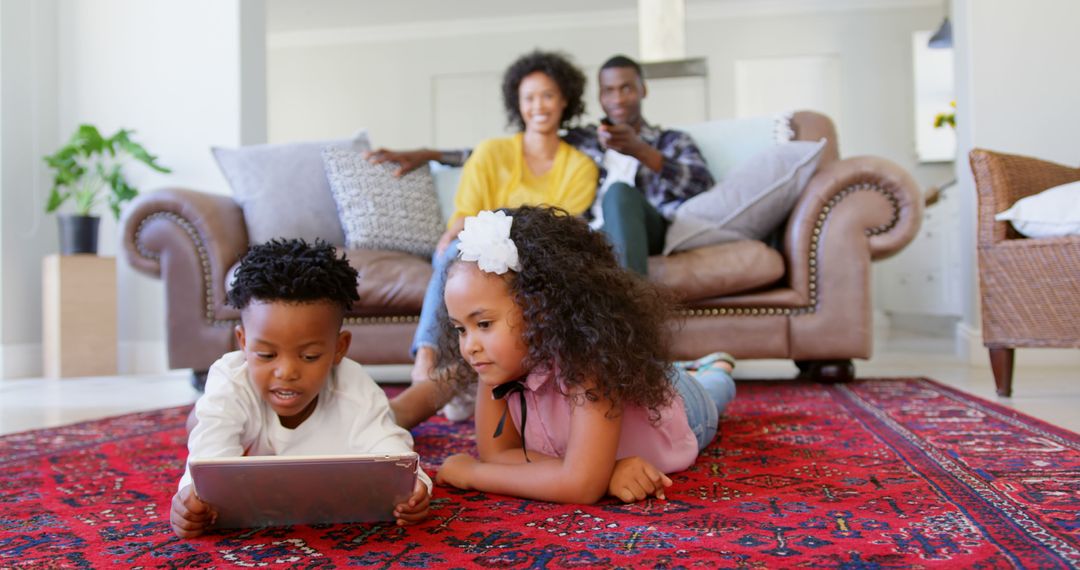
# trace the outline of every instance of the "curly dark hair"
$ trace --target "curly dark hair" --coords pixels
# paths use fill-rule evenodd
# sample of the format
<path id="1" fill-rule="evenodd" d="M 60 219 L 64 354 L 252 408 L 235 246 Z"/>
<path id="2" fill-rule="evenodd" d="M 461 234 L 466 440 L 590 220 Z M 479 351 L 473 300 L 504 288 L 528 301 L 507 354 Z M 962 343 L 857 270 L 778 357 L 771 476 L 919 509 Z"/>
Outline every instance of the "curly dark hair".
<path id="1" fill-rule="evenodd" d="M 356 287 L 358 273 L 349 263 L 343 252 L 339 258 L 335 247 L 318 238 L 312 245 L 301 239 L 275 239 L 265 243 L 252 246 L 240 261 L 227 297 L 228 304 L 243 311 L 253 300 L 298 303 L 330 302 L 341 306 L 343 316 L 359 298 Z"/>
<path id="2" fill-rule="evenodd" d="M 617 407 L 626 404 L 647 407 L 653 420 L 659 419 L 659 408 L 669 403 L 675 392 L 669 379 L 670 331 L 667 321 L 675 304 L 672 296 L 619 265 L 605 236 L 562 209 L 530 206 L 503 210 L 512 217 L 511 238 L 517 246 L 521 270 L 503 275 L 524 319 L 523 341 L 529 350 L 524 367 L 551 366 L 558 370 L 566 388 L 592 383 L 585 396 L 591 400 L 608 399 Z M 435 377 L 444 383 L 461 390 L 477 377 L 460 354 L 457 335 L 443 304 L 439 311 L 440 332 Z M 447 266 L 447 272 L 463 261 L 456 260 Z"/>
<path id="3" fill-rule="evenodd" d="M 538 71 L 544 73 L 556 83 L 567 104 L 560 119 L 560 125 L 564 127 L 571 121 L 585 112 L 585 105 L 583 100 L 586 78 L 582 71 L 573 64 L 566 55 L 555 52 L 544 52 L 537 50 L 520 57 L 508 67 L 503 76 L 502 89 L 503 101 L 509 124 L 523 131 L 525 125 L 519 109 L 519 88 L 522 81 L 527 75 Z"/>

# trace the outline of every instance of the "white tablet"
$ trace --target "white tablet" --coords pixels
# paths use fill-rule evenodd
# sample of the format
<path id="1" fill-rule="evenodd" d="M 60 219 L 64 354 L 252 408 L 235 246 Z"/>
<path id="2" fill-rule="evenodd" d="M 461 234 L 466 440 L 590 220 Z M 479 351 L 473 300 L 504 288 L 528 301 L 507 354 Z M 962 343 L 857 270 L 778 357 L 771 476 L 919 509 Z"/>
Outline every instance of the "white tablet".
<path id="1" fill-rule="evenodd" d="M 196 494 L 219 513 L 214 528 L 241 528 L 323 523 L 393 521 L 393 508 L 411 496 L 417 476 L 418 455 L 411 452 L 403 454 L 372 454 L 341 456 L 268 456 L 209 458 L 191 458 L 189 464 Z"/>

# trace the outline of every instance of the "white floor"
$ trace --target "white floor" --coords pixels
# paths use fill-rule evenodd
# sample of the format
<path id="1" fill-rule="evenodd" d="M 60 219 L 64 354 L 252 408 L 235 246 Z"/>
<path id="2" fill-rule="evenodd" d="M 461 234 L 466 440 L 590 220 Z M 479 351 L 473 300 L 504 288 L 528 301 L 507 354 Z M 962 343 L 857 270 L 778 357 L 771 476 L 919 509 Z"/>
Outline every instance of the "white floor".
<path id="1" fill-rule="evenodd" d="M 922 376 L 931 378 L 966 392 L 1010 407 L 1058 426 L 1080 433 L 1080 369 L 1074 366 L 1062 367 L 1026 365 L 1021 350 L 1014 375 L 1013 398 L 1000 398 L 995 395 L 993 377 L 988 365 L 970 366 L 950 354 L 952 343 L 949 339 L 923 337 L 894 333 L 880 342 L 872 360 L 855 362 L 858 377 L 891 376 Z M 88 378 L 0 380 L 0 434 L 5 434 L 190 403 L 199 395 L 190 385 L 188 371 L 180 370 L 163 374 Z M 736 370 L 736 379 L 791 378 L 797 370 L 790 361 L 759 360 L 740 362 Z M 369 368 L 379 381 L 404 381 L 409 369 L 404 366 L 382 366 Z"/>

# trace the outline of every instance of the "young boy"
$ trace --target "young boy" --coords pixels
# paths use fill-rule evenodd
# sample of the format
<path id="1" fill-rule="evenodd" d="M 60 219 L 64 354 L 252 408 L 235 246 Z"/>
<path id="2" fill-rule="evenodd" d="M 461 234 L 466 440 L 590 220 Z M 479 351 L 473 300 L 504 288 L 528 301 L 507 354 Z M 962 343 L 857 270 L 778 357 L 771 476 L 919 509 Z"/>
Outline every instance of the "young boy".
<path id="1" fill-rule="evenodd" d="M 189 436 L 189 457 L 214 457 L 252 455 L 302 455 L 412 451 L 412 436 L 393 421 L 385 394 L 359 364 L 345 357 L 352 335 L 341 329 L 345 312 L 358 297 L 356 290 L 357 273 L 332 246 L 317 240 L 313 246 L 301 240 L 275 240 L 251 248 L 237 268 L 227 302 L 241 311 L 241 322 L 235 331 L 240 350 L 223 355 L 209 370 L 204 394 L 195 405 L 196 423 Z M 200 535 L 215 519 L 213 506 L 202 501 L 193 490 L 190 471 L 186 469 L 172 502 L 170 521 L 175 534 L 185 539 Z M 421 469 L 410 500 L 395 507 L 394 515 L 399 525 L 413 524 L 428 517 L 431 480 Z"/>

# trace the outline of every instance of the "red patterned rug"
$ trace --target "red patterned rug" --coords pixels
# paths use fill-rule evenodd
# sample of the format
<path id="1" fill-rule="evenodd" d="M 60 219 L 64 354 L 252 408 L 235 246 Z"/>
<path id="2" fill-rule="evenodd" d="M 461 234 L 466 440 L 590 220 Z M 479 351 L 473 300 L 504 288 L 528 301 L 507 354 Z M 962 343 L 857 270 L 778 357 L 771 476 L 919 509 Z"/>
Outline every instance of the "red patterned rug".
<path id="1" fill-rule="evenodd" d="M 169 503 L 185 457 L 185 408 L 176 408 L 0 437 L 0 567 L 203 567 L 260 566 L 286 568 L 387 567 L 427 568 L 464 567 L 556 568 L 601 566 L 670 568 L 803 567 L 857 569 L 942 567 L 961 568 L 1066 568 L 1080 565 L 1080 436 L 924 379 L 890 379 L 831 385 L 797 382 L 739 382 L 738 395 L 722 425 L 721 435 L 689 471 L 676 476 L 667 500 L 625 505 L 610 500 L 593 506 L 557 505 L 437 487 L 430 521 L 407 530 L 388 524 L 302 526 L 242 531 L 217 531 L 193 540 L 177 540 L 167 525 Z M 434 419 L 415 430 L 417 446 L 431 474 L 446 454 L 471 449 L 471 426 Z"/>

